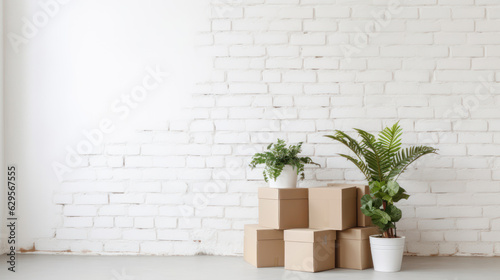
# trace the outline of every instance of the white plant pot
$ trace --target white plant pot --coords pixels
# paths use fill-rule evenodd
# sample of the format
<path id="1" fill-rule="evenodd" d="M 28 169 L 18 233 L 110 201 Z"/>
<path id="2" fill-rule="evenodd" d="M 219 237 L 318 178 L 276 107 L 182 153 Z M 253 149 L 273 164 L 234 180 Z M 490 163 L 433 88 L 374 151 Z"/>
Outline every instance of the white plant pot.
<path id="1" fill-rule="evenodd" d="M 375 271 L 384 272 L 396 272 L 401 270 L 401 267 L 405 243 L 405 236 L 394 238 L 383 238 L 379 235 L 371 235 L 370 238 L 370 242 L 372 258 Z"/>
<path id="2" fill-rule="evenodd" d="M 276 180 L 269 178 L 270 189 L 271 188 L 296 188 L 297 184 L 297 178 L 298 176 L 296 170 L 293 166 L 289 165 L 285 165 L 281 173 Z"/>

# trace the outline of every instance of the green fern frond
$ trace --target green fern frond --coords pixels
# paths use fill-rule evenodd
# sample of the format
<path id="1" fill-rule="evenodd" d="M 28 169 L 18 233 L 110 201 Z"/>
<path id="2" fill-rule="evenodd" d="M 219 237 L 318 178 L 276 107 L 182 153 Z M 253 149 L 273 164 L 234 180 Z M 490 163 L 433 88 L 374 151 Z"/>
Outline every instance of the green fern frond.
<path id="1" fill-rule="evenodd" d="M 433 153 L 437 153 L 437 149 L 431 147 L 425 146 L 414 146 L 402 150 L 397 153 L 394 158 L 391 171 L 388 175 L 388 180 L 395 178 L 397 179 L 406 169 L 409 165 L 419 158 L 425 155 Z"/>
<path id="2" fill-rule="evenodd" d="M 401 148 L 401 142 L 402 130 L 399 125 L 399 121 L 391 127 L 387 127 L 380 132 L 378 140 L 384 149 L 388 154 L 388 156 L 392 158 Z"/>
<path id="3" fill-rule="evenodd" d="M 371 194 L 367 194 L 361 198 L 362 205 L 361 209 L 363 213 L 371 218 L 372 222 L 384 232 L 384 237 L 396 237 L 395 224 L 400 220 L 402 215 L 401 210 L 396 207 L 394 203 L 402 199 L 408 199 L 409 195 L 406 192 L 396 181 L 409 165 L 419 158 L 427 154 L 436 153 L 437 149 L 425 146 L 415 146 L 404 149 L 401 148 L 402 140 L 402 130 L 398 122 L 392 126 L 384 128 L 378 135 L 378 139 L 373 135 L 361 129 L 355 129 L 361 138 L 359 142 L 344 133 L 340 131 L 336 131 L 335 135 L 324 135 L 345 145 L 356 155 L 357 159 L 352 156 L 344 154 L 338 154 L 356 165 L 369 182 Z"/>
<path id="4" fill-rule="evenodd" d="M 365 163 L 350 156 L 345 154 L 338 154 L 341 156 L 345 158 L 355 164 L 360 170 L 364 175 L 367 180 L 367 181 L 371 181 L 371 173 Z"/>
<path id="5" fill-rule="evenodd" d="M 365 152 L 364 156 L 369 169 L 372 171 L 372 177 L 377 178 L 378 181 L 384 181 L 384 173 L 390 168 L 387 164 L 387 158 L 384 157 L 384 153 L 382 147 L 376 140 L 375 136 L 363 130 L 359 129 L 355 129 L 362 138 L 362 143 L 365 148 Z"/>
<path id="6" fill-rule="evenodd" d="M 356 165 L 369 181 L 380 181 L 378 182 L 388 181 L 400 175 L 410 164 L 423 155 L 431 153 L 436 153 L 436 149 L 430 147 L 422 146 L 413 147 L 402 150 L 402 130 L 398 122 L 392 126 L 384 128 L 378 135 L 378 139 L 372 134 L 360 129 L 355 129 L 361 138 L 360 142 L 341 131 L 336 130 L 334 135 L 324 135 L 329 138 L 343 144 L 347 147 L 355 154 L 357 158 L 343 154 L 339 154 Z"/>

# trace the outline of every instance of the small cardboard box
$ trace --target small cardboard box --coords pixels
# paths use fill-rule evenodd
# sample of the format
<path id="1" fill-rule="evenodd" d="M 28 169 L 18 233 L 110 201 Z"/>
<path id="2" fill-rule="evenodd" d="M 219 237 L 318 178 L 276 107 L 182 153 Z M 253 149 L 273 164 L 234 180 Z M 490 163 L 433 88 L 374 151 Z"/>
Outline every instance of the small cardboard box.
<path id="1" fill-rule="evenodd" d="M 361 270 L 373 267 L 369 238 L 370 235 L 380 234 L 378 227 L 358 227 L 339 232 L 337 237 L 336 256 L 336 266 L 340 268 L 357 269 Z"/>
<path id="2" fill-rule="evenodd" d="M 364 227 L 373 226 L 372 221 L 371 223 L 371 218 L 363 214 L 361 210 L 361 199 L 365 194 L 369 194 L 370 193 L 368 185 L 357 184 L 353 185 L 345 184 L 328 184 L 328 187 L 346 187 L 350 186 L 358 188 L 357 189 L 357 226 L 360 227 Z"/>
<path id="3" fill-rule="evenodd" d="M 250 225 L 246 224 L 244 228 L 244 260 L 257 267 L 284 267 L 284 234 L 282 230 L 278 230 L 266 228 L 256 225 Z"/>
<path id="4" fill-rule="evenodd" d="M 325 187 L 309 188 L 309 227 L 312 228 L 340 230 L 356 227 L 357 223 L 357 213 L 356 209 L 357 205 L 356 201 L 357 193 L 357 188 L 350 186 L 346 186 L 342 187 Z"/>
<path id="5" fill-rule="evenodd" d="M 303 228 L 307 228 L 309 224 L 308 217 L 308 189 L 302 188 L 279 189 L 269 188 L 259 188 L 258 192 L 259 204 L 259 225 L 266 227 L 277 229 Z"/>
<path id="6" fill-rule="evenodd" d="M 285 238 L 285 269 L 310 272 L 315 272 L 329 270 L 335 268 L 335 246 L 336 232 L 332 230 L 302 229 L 285 230 L 284 240 Z"/>

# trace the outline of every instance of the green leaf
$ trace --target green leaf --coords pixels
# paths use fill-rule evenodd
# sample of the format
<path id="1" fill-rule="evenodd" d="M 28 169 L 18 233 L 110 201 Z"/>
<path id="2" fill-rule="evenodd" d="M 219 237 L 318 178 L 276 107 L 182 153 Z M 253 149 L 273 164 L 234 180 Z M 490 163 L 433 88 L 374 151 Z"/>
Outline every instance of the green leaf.
<path id="1" fill-rule="evenodd" d="M 399 191 L 400 188 L 398 183 L 394 181 L 389 181 L 387 184 L 387 189 L 388 193 L 391 197 L 396 195 Z"/>
<path id="2" fill-rule="evenodd" d="M 391 219 L 390 215 L 382 210 L 378 209 L 374 211 L 375 213 L 376 214 L 381 216 L 381 221 L 385 221 L 386 224 L 388 222 L 392 220 Z"/>
<path id="3" fill-rule="evenodd" d="M 383 200 L 379 198 L 374 198 L 376 199 L 373 199 L 372 203 L 374 208 L 378 208 L 382 207 L 383 203 Z"/>
<path id="4" fill-rule="evenodd" d="M 373 214 L 373 212 L 376 208 L 373 207 L 373 199 L 370 195 L 366 194 L 361 199 L 361 210 L 364 215 L 368 216 L 372 216 Z"/>
<path id="5" fill-rule="evenodd" d="M 388 224 L 381 222 L 381 221 L 379 217 L 372 216 L 371 219 L 373 224 L 381 229 L 383 230 L 381 231 L 385 231 L 386 225 Z"/>
<path id="6" fill-rule="evenodd" d="M 266 171 L 263 171 L 263 175 L 265 182 L 268 182 L 269 181 L 267 176 Z"/>
<path id="7" fill-rule="evenodd" d="M 374 209 L 367 204 L 367 205 L 362 206 L 361 209 L 362 213 L 365 215 L 370 217 L 373 216 L 373 211 Z"/>
<path id="8" fill-rule="evenodd" d="M 401 200 L 402 199 L 408 199 L 410 195 L 406 194 L 406 190 L 401 187 L 400 187 L 398 192 L 393 198 L 393 202 L 397 202 Z"/>
<path id="9" fill-rule="evenodd" d="M 386 209 L 387 214 L 389 215 L 392 222 L 397 222 L 401 219 L 402 215 L 402 211 L 394 205 L 388 205 Z"/>
<path id="10" fill-rule="evenodd" d="M 372 201 L 373 201 L 373 199 L 369 194 L 365 194 L 365 196 L 364 194 L 360 200 L 361 201 L 361 205 L 367 204 L 368 203 Z"/>
<path id="11" fill-rule="evenodd" d="M 388 194 L 384 193 L 382 197 L 380 198 L 383 200 L 388 202 L 389 203 L 393 203 L 393 197 Z"/>
<path id="12" fill-rule="evenodd" d="M 382 182 L 377 181 L 373 181 L 369 183 L 370 194 L 371 193 L 375 193 L 381 191 L 381 189 L 384 185 L 384 183 Z"/>
<path id="13" fill-rule="evenodd" d="M 390 220 L 391 222 L 391 218 L 388 213 L 384 212 L 383 210 L 377 209 L 373 211 L 372 221 L 374 219 L 375 219 L 379 221 L 379 222 L 383 224 L 387 224 Z"/>

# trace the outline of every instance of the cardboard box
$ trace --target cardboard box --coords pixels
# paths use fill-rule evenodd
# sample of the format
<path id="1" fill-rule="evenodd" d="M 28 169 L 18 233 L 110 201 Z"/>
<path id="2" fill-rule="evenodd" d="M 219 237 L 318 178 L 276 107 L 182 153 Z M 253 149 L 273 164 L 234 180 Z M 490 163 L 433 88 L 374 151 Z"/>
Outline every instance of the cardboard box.
<path id="1" fill-rule="evenodd" d="M 377 227 L 358 227 L 342 231 L 337 233 L 336 260 L 336 266 L 340 268 L 358 269 L 361 270 L 373 267 L 369 238 L 370 235 L 379 234 L 380 232 Z"/>
<path id="2" fill-rule="evenodd" d="M 310 272 L 315 272 L 329 270 L 335 268 L 335 246 L 336 232 L 332 230 L 302 229 L 292 229 L 290 230 L 285 230 L 285 269 Z"/>
<path id="3" fill-rule="evenodd" d="M 370 193 L 368 185 L 356 184 L 328 184 L 328 187 L 346 187 L 350 186 L 358 188 L 357 189 L 357 226 L 360 227 L 364 227 L 373 226 L 372 221 L 371 223 L 371 218 L 363 214 L 361 210 L 361 199 L 365 194 L 369 194 Z"/>
<path id="4" fill-rule="evenodd" d="M 279 189 L 269 188 L 259 188 L 258 192 L 259 202 L 259 225 L 266 227 L 277 229 L 306 228 L 309 226 L 308 215 L 308 189 L 302 188 Z"/>
<path id="5" fill-rule="evenodd" d="M 341 230 L 356 227 L 357 223 L 357 213 L 356 206 L 357 188 L 350 186 L 339 187 L 329 187 L 309 188 L 309 227 L 312 228 L 324 229 Z"/>
<path id="6" fill-rule="evenodd" d="M 266 228 L 256 225 L 245 225 L 244 230 L 244 260 L 257 267 L 284 267 L 284 234 L 282 230 L 278 230 Z"/>

